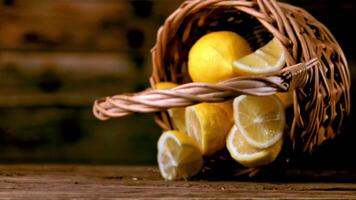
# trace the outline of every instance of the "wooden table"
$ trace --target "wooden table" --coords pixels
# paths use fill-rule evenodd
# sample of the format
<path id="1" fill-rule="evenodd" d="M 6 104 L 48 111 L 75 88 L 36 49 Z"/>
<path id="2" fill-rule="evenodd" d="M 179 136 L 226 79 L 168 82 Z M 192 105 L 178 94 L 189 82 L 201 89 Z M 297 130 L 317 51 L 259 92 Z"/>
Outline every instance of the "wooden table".
<path id="1" fill-rule="evenodd" d="M 335 181 L 320 182 L 312 181 L 299 182 L 281 181 L 270 182 L 262 181 L 255 182 L 247 181 L 185 181 L 169 182 L 162 180 L 156 167 L 122 166 L 47 165 L 2 165 L 0 168 L 0 199 L 34 199 L 38 200 L 45 199 L 134 199 L 142 198 L 157 199 L 159 198 L 168 199 L 174 198 L 181 199 L 205 197 L 216 199 L 239 198 L 272 198 L 295 199 L 356 199 L 356 173 L 342 171 L 340 172 L 322 171 L 315 173 L 306 171 L 302 172 L 295 170 L 288 171 L 289 179 L 295 179 L 292 177 L 311 177 L 305 180 L 317 180 L 318 178 L 333 177 Z"/>

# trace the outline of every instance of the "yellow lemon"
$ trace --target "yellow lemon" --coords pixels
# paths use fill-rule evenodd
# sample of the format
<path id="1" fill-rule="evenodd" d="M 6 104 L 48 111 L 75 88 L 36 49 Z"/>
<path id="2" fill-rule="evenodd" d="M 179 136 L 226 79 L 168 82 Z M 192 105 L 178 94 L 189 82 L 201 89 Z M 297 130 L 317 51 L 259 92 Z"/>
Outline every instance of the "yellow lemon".
<path id="1" fill-rule="evenodd" d="M 167 180 L 185 179 L 195 175 L 200 171 L 203 165 L 203 157 L 201 152 L 195 141 L 190 137 L 182 132 L 176 131 L 165 131 L 160 137 L 158 141 L 158 153 L 157 158 L 161 175 Z"/>
<path id="2" fill-rule="evenodd" d="M 234 99 L 233 105 L 234 113 L 234 118 L 235 124 L 248 143 L 255 147 L 260 148 L 267 148 L 275 144 L 282 137 L 284 129 L 285 123 L 285 114 L 284 107 L 282 103 L 279 98 L 273 95 L 271 96 L 261 97 L 244 95 L 240 95 Z"/>
<path id="3" fill-rule="evenodd" d="M 213 103 L 213 104 L 218 106 L 222 108 L 225 112 L 228 117 L 231 121 L 233 124 L 233 106 L 232 104 L 233 100 L 230 100 L 226 101 L 217 103 Z"/>
<path id="4" fill-rule="evenodd" d="M 279 44 L 275 38 L 268 43 L 264 46 L 256 50 L 256 51 L 233 62 L 234 69 L 237 74 L 242 75 L 258 75 L 277 71 L 283 67 L 285 63 L 285 56 L 283 48 Z"/>
<path id="5" fill-rule="evenodd" d="M 229 133 L 227 137 L 226 144 L 228 150 L 232 158 L 241 164 L 247 167 L 259 167 L 264 166 L 269 164 L 275 160 L 279 154 L 281 150 L 283 142 L 283 138 L 281 138 L 273 145 L 265 149 L 257 148 L 248 143 L 247 141 L 241 133 L 241 131 L 235 126 L 233 126 Z"/>
<path id="6" fill-rule="evenodd" d="M 206 82 L 213 83 L 225 80 L 236 76 L 232 65 L 233 61 L 251 53 L 250 47 L 247 41 L 236 33 L 227 31 L 219 31 L 217 32 L 212 32 L 207 34 L 202 37 L 194 44 L 189 53 L 188 64 L 188 70 L 189 74 L 194 82 Z"/>
<path id="7" fill-rule="evenodd" d="M 179 85 L 178 84 L 171 82 L 159 82 L 155 85 L 156 89 L 161 90 L 170 89 L 175 87 Z"/>
<path id="8" fill-rule="evenodd" d="M 177 129 L 184 132 L 186 131 L 185 120 L 185 108 L 170 108 L 172 109 L 168 109 L 168 113 L 171 118 L 172 119 L 174 124 Z M 170 89 L 175 87 L 178 86 L 176 83 L 168 82 L 160 82 L 156 84 L 156 89 L 162 89 L 160 90 Z"/>
<path id="9" fill-rule="evenodd" d="M 185 115 L 186 121 L 187 134 L 192 137 L 196 140 L 201 150 L 205 156 L 209 156 L 214 154 L 222 150 L 225 146 L 226 135 L 232 126 L 233 123 L 227 114 L 221 106 L 214 103 L 203 103 L 187 107 Z"/>

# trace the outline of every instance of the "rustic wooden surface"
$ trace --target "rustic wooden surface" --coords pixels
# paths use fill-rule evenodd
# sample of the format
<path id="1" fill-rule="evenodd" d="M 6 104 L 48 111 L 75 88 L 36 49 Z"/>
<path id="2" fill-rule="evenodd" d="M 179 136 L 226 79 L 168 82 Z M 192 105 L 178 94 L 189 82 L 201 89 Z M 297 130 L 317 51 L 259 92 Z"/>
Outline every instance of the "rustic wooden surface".
<path id="1" fill-rule="evenodd" d="M 276 181 L 272 182 L 262 181 L 255 182 L 241 181 L 183 181 L 171 182 L 163 181 L 158 173 L 157 168 L 153 167 L 125 166 L 96 166 L 62 165 L 2 165 L 0 168 L 0 199 L 34 199 L 38 200 L 45 199 L 136 199 L 140 198 L 149 199 L 172 199 L 202 198 L 204 197 L 216 199 L 239 198 L 272 198 L 295 199 L 356 199 L 356 174 L 350 173 L 348 178 L 353 178 L 354 182 L 349 180 L 345 182 L 339 179 L 338 173 L 325 171 L 317 173 L 289 172 L 289 177 L 283 181 Z M 308 173 L 318 176 L 335 176 L 337 182 L 312 182 L 308 181 Z M 300 176 L 305 178 L 306 182 L 292 182 L 296 175 Z"/>
<path id="2" fill-rule="evenodd" d="M 101 122 L 93 117 L 91 107 L 95 98 L 126 92 L 141 91 L 148 86 L 148 78 L 152 70 L 151 66 L 150 49 L 155 43 L 157 30 L 167 16 L 184 0 L 81 0 L 77 1 L 67 0 L 2 0 L 0 5 L 0 163 L 48 162 L 55 163 L 74 163 L 154 164 L 156 159 L 156 143 L 161 131 L 154 123 L 152 115 L 137 115 Z M 326 2 L 325 0 L 306 1 L 294 0 L 282 0 L 305 8 L 329 27 L 340 43 L 349 61 L 352 79 L 352 85 L 356 85 L 355 48 L 354 39 L 355 31 L 342 23 L 346 19 L 355 19 L 355 11 L 354 0 L 342 0 Z M 351 168 L 356 168 L 356 157 L 352 155 L 356 150 L 354 143 L 356 136 L 352 131 L 354 126 L 355 116 L 352 112 L 342 135 L 324 145 L 311 157 L 302 162 L 304 166 Z M 356 90 L 353 86 L 351 96 L 353 103 L 356 98 Z"/>

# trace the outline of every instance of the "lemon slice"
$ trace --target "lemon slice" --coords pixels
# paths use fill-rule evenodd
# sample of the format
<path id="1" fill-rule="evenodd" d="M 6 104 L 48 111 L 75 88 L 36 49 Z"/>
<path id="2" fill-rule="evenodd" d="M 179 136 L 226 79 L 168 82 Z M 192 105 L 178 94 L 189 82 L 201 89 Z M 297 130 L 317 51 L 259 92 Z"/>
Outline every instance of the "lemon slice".
<path id="1" fill-rule="evenodd" d="M 284 107 L 282 103 L 277 96 L 271 96 L 261 97 L 244 95 L 240 95 L 234 99 L 233 105 L 234 113 L 234 120 L 237 127 L 245 138 L 248 143 L 258 148 L 267 148 L 275 144 L 282 136 L 285 124 L 285 114 Z"/>
<path id="2" fill-rule="evenodd" d="M 187 134 L 195 139 L 204 155 L 207 156 L 213 155 L 223 149 L 225 145 L 226 136 L 233 124 L 233 122 L 225 111 L 222 105 L 214 103 L 203 103 L 187 107 L 185 115 L 186 121 Z"/>
<path id="3" fill-rule="evenodd" d="M 181 131 L 186 132 L 185 119 L 185 108 L 170 108 L 172 109 L 168 109 L 168 113 L 172 120 L 176 128 Z M 177 83 L 167 82 L 160 82 L 156 84 L 156 89 L 159 89 L 164 90 L 173 88 L 179 85 L 175 84 Z"/>
<path id="4" fill-rule="evenodd" d="M 237 60 L 233 62 L 233 66 L 236 73 L 240 75 L 258 75 L 277 71 L 283 67 L 285 63 L 285 55 L 283 49 L 275 39 L 273 39 L 268 43 L 264 46 L 258 49 L 254 52 Z"/>
<path id="5" fill-rule="evenodd" d="M 172 180 L 185 179 L 195 175 L 200 171 L 203 165 L 203 157 L 201 152 L 195 141 L 190 137 L 182 132 L 176 131 L 165 131 L 160 137 L 158 141 L 158 153 L 157 158 L 161 175 L 167 180 Z"/>
<path id="6" fill-rule="evenodd" d="M 257 148 L 249 144 L 246 139 L 242 135 L 240 130 L 235 126 L 233 126 L 229 133 L 227 137 L 226 144 L 228 150 L 232 158 L 241 164 L 247 167 L 259 167 L 264 166 L 269 164 L 275 160 L 279 154 L 281 150 L 283 142 L 283 138 L 281 138 L 272 146 L 268 148 L 264 149 Z"/>
<path id="7" fill-rule="evenodd" d="M 190 76 L 194 82 L 206 82 L 213 83 L 225 80 L 236 76 L 232 64 L 233 61 L 241 58 L 251 53 L 251 49 L 248 43 L 244 38 L 237 34 L 233 32 L 227 31 L 218 31 L 209 33 L 200 38 L 192 47 L 189 52 L 188 65 L 188 71 Z"/>

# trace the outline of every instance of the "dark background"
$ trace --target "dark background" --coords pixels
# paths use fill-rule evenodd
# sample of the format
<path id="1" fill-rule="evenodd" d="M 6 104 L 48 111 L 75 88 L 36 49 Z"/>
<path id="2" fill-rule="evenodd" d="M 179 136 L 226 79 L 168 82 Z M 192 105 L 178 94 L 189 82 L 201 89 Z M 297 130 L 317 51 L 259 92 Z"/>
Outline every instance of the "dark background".
<path id="1" fill-rule="evenodd" d="M 103 164 L 156 164 L 156 142 L 161 132 L 150 114 L 135 115 L 103 122 L 96 120 L 91 113 L 92 102 L 97 98 L 120 93 L 139 91 L 148 87 L 148 78 L 151 72 L 150 48 L 154 45 L 157 30 L 164 20 L 182 1 L 178 0 L 72 0 L 0 0 L 0 163 L 88 163 Z M 325 0 L 291 0 L 286 2 L 303 7 L 311 13 L 331 30 L 340 43 L 348 59 L 353 85 L 356 80 L 355 51 L 355 30 L 353 26 L 356 12 L 354 0 L 329 1 Z M 299 160 L 298 165 L 330 168 L 356 168 L 356 137 L 352 130 L 355 117 L 351 112 L 342 135 L 324 144 L 311 156 L 306 156 Z M 355 92 L 352 87 L 351 98 L 355 101 Z"/>

